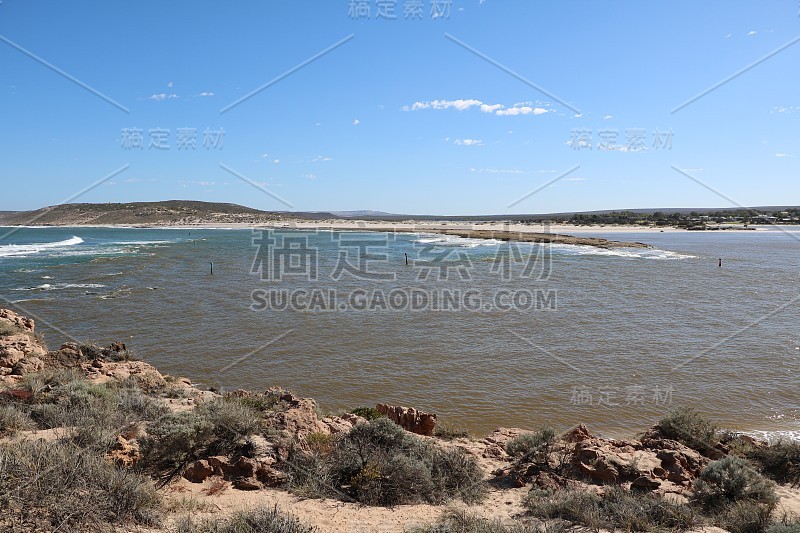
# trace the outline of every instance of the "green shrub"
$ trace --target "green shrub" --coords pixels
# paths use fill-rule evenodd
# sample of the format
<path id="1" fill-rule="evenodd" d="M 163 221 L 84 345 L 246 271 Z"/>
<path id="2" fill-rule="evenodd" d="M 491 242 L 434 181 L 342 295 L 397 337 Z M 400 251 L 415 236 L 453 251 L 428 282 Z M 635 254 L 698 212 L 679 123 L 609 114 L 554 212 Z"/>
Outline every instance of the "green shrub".
<path id="1" fill-rule="evenodd" d="M 444 440 L 453 440 L 461 438 L 469 438 L 469 433 L 467 429 L 461 427 L 457 427 L 446 424 L 438 424 L 435 428 L 434 433 L 434 437 Z"/>
<path id="2" fill-rule="evenodd" d="M 532 489 L 525 498 L 524 504 L 530 514 L 535 517 L 545 519 L 559 519 L 578 524 L 597 530 L 603 527 L 605 523 L 601 508 L 601 498 L 595 494 L 581 491 L 566 490 L 553 492 L 537 489 Z"/>
<path id="3" fill-rule="evenodd" d="M 39 403 L 30 407 L 30 415 L 42 429 L 59 428 L 73 428 L 72 437 L 75 443 L 82 447 L 95 447 L 106 450 L 113 444 L 117 435 L 130 425 L 145 421 L 152 421 L 165 414 L 169 410 L 131 384 L 95 384 L 82 379 L 61 383 L 54 381 L 47 385 L 48 392 L 40 392 L 38 396 Z"/>
<path id="4" fill-rule="evenodd" d="M 749 500 L 745 500 L 735 502 L 718 514 L 716 521 L 717 525 L 732 533 L 764 533 L 769 528 L 774 508 L 771 504 L 765 505 L 755 501 Z"/>
<path id="5" fill-rule="evenodd" d="M 100 456 L 78 448 L 68 441 L 24 441 L 0 446 L 0 508 L 6 509 L 0 518 L 0 525 L 7 529 L 31 527 L 35 530 L 97 530 L 99 524 L 109 523 L 114 524 L 135 523 L 154 526 L 157 522 L 160 499 L 149 479 L 111 465 Z"/>
<path id="6" fill-rule="evenodd" d="M 766 505 L 774 505 L 777 500 L 774 489 L 774 484 L 762 476 L 744 459 L 732 456 L 728 456 L 720 460 L 709 463 L 700 473 L 693 486 L 692 501 L 699 504 L 706 510 L 720 509 L 741 501 L 751 501 Z"/>
<path id="7" fill-rule="evenodd" d="M 566 490 L 553 492 L 536 489 L 531 490 L 525 500 L 525 505 L 531 515 L 543 519 L 560 519 L 596 530 L 617 528 L 629 531 L 684 530 L 694 527 L 699 523 L 699 519 L 689 506 L 671 502 L 658 495 L 647 493 L 635 493 L 616 487 L 600 495 L 580 491 Z"/>
<path id="8" fill-rule="evenodd" d="M 228 518 L 202 521 L 195 524 L 190 517 L 184 517 L 176 523 L 176 533 L 313 533 L 316 528 L 303 525 L 295 516 L 280 511 L 277 506 L 272 508 L 261 508 L 239 512 Z"/>
<path id="9" fill-rule="evenodd" d="M 238 453 L 246 455 L 251 445 L 247 437 L 260 431 L 260 419 L 254 410 L 239 403 L 217 400 L 199 406 L 194 411 L 165 414 L 147 428 L 147 436 L 141 439 L 142 459 L 138 466 L 161 480 L 163 485 L 181 474 L 192 461 L 215 455 L 232 455 Z"/>
<path id="10" fill-rule="evenodd" d="M 767 528 L 767 533 L 800 533 L 800 522 L 783 522 L 774 524 Z"/>
<path id="11" fill-rule="evenodd" d="M 34 429 L 36 427 L 29 415 L 26 406 L 14 403 L 0 405 L 0 437 L 6 437 L 14 435 L 18 431 Z"/>
<path id="12" fill-rule="evenodd" d="M 1 321 L 0 324 L 0 337 L 10 336 L 22 333 L 25 331 L 15 325 L 5 321 Z"/>
<path id="13" fill-rule="evenodd" d="M 444 501 L 449 498 L 456 497 L 467 503 L 476 503 L 482 500 L 486 492 L 486 488 L 483 482 L 483 472 L 475 460 L 466 455 L 460 448 L 452 448 L 448 449 L 438 449 L 433 452 L 431 464 L 431 477 L 436 485 L 436 493 L 440 501 Z"/>
<path id="14" fill-rule="evenodd" d="M 778 482 L 796 485 L 800 485 L 800 442 L 785 440 L 780 440 L 765 447 L 751 446 L 745 450 L 744 455 L 761 468 L 764 474 Z"/>
<path id="15" fill-rule="evenodd" d="M 438 522 L 430 526 L 412 528 L 410 533 L 563 533 L 566 529 L 563 523 L 553 522 L 544 526 L 536 526 L 522 523 L 506 524 L 496 519 L 492 520 L 479 517 L 462 510 L 451 509 L 443 513 Z"/>
<path id="16" fill-rule="evenodd" d="M 259 412 L 272 411 L 280 402 L 280 396 L 275 393 L 267 392 L 263 394 L 228 394 L 223 397 L 226 401 L 240 404 L 247 408 Z"/>
<path id="17" fill-rule="evenodd" d="M 443 450 L 425 442 L 385 418 L 379 418 L 368 423 L 356 425 L 346 434 L 335 440 L 329 453 L 303 452 L 296 448 L 291 453 L 288 465 L 292 490 L 308 496 L 329 497 L 354 500 L 370 505 L 390 506 L 399 504 L 424 502 L 438 504 L 456 498 L 469 502 L 479 501 L 486 492 L 480 467 L 460 449 Z"/>
<path id="18" fill-rule="evenodd" d="M 525 462 L 546 463 L 550 452 L 555 441 L 555 433 L 552 428 L 546 427 L 532 433 L 525 433 L 518 436 L 509 441 L 506 446 L 506 452 L 518 462 Z"/>
<path id="19" fill-rule="evenodd" d="M 376 419 L 386 417 L 381 413 L 377 409 L 369 407 L 360 407 L 352 410 L 351 413 L 366 419 L 366 420 L 371 421 Z"/>
<path id="20" fill-rule="evenodd" d="M 206 418 L 212 425 L 216 439 L 220 442 L 223 448 L 240 440 L 244 437 L 259 433 L 262 428 L 260 414 L 253 408 L 243 403 L 217 400 L 200 405 L 195 410 L 199 416 Z"/>
<path id="21" fill-rule="evenodd" d="M 689 447 L 702 452 L 712 448 L 718 443 L 718 427 L 712 422 L 691 408 L 680 408 L 671 412 L 665 417 L 660 420 L 658 426 L 662 434 L 667 438 L 678 441 Z"/>

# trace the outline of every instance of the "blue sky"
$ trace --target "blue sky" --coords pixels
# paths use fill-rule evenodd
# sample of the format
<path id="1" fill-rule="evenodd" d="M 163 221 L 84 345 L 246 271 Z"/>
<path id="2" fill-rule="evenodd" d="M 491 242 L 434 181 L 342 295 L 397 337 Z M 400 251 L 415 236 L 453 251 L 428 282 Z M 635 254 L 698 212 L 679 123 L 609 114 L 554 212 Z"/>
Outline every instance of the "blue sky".
<path id="1" fill-rule="evenodd" d="M 0 210 L 31 209 L 63 202 L 115 202 L 184 199 L 232 202 L 267 210 L 371 210 L 426 214 L 532 213 L 619 208 L 799 204 L 800 185 L 800 41 L 798 1 L 623 2 L 470 0 L 422 1 L 422 16 L 404 17 L 414 0 L 369 0 L 369 14 L 353 12 L 350 0 L 295 2 L 140 2 L 1 0 L 0 5 L 0 178 L 4 184 Z M 676 108 L 769 55 L 766 59 L 680 109 Z M 273 84 L 235 106 L 230 105 L 278 77 Z M 376 16 L 393 5 L 395 19 Z M 82 192 L 120 168 L 125 169 L 88 191 Z M 136 146 L 136 129 L 141 131 L 142 149 Z M 447 14 L 433 17 L 435 4 Z"/>

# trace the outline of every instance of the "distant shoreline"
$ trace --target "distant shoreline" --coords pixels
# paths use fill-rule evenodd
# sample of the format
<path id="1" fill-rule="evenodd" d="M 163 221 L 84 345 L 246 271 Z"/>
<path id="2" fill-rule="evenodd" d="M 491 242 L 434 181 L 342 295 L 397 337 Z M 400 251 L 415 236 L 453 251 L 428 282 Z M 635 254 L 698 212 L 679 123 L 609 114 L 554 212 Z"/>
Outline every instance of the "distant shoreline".
<path id="1" fill-rule="evenodd" d="M 301 230 L 312 229 L 331 231 L 380 231 L 408 233 L 429 233 L 450 235 L 464 238 L 481 239 L 492 239 L 504 241 L 562 244 L 606 248 L 652 248 L 643 242 L 619 241 L 596 237 L 583 237 L 559 233 L 563 228 L 568 230 L 568 226 L 558 226 L 558 232 L 542 225 L 527 225 L 433 223 L 418 224 L 413 222 L 361 221 L 332 221 L 284 220 L 279 222 L 263 223 L 228 223 L 166 224 L 161 223 L 149 224 L 64 225 L 23 226 L 16 227 L 45 228 L 79 228 L 162 229 L 227 229 L 288 228 Z"/>
<path id="2" fill-rule="evenodd" d="M 464 223 L 452 222 L 428 222 L 420 223 L 412 220 L 396 222 L 392 221 L 283 219 L 279 221 L 263 222 L 233 222 L 161 223 L 125 224 L 57 224 L 4 227 L 47 228 L 173 229 L 177 230 L 208 229 L 230 230 L 267 228 L 272 229 L 324 230 L 329 231 L 382 231 L 408 233 L 427 233 L 451 235 L 465 238 L 486 239 L 520 242 L 534 242 L 608 248 L 651 248 L 652 245 L 636 241 L 620 241 L 580 234 L 644 234 L 686 232 L 691 231 L 684 228 L 632 226 L 628 225 L 584 226 L 564 224 L 547 225 L 543 224 Z M 704 231 L 731 231 L 748 230 L 764 232 L 766 228 L 750 226 L 749 228 L 733 227 L 717 227 Z"/>

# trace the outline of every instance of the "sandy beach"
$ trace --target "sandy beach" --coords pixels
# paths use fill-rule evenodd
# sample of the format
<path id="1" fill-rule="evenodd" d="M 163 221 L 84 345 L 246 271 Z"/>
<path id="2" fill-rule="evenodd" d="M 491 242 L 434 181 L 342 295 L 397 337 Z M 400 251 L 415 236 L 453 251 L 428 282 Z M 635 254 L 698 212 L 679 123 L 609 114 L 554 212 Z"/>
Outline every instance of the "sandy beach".
<path id="1" fill-rule="evenodd" d="M 382 231 L 421 232 L 441 229 L 500 231 L 527 233 L 548 233 L 566 235 L 609 233 L 638 233 L 643 234 L 666 233 L 686 233 L 687 229 L 671 227 L 652 227 L 629 225 L 599 225 L 593 226 L 585 225 L 556 224 L 552 225 L 534 224 L 484 222 L 424 221 L 406 220 L 402 221 L 325 219 L 321 220 L 295 219 L 287 219 L 270 223 L 220 223 L 133 225 L 125 224 L 111 225 L 107 227 L 159 227 L 183 229 L 201 228 L 208 229 L 284 228 L 334 230 L 359 230 Z M 764 227 L 751 226 L 752 231 L 764 231 Z M 740 231 L 744 228 L 732 227 L 725 231 Z"/>

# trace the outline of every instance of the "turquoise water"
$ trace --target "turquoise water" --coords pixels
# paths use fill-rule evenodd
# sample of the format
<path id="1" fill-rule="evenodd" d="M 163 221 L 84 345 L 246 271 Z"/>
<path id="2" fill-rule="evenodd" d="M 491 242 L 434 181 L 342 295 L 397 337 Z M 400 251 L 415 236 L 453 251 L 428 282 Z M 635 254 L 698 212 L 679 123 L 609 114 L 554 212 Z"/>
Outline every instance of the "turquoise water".
<path id="1" fill-rule="evenodd" d="M 735 430 L 800 433 L 800 336 L 797 325 L 800 296 L 800 230 L 786 227 L 756 232 L 615 233 L 595 235 L 618 240 L 643 240 L 655 246 L 654 250 L 608 250 L 570 246 L 513 245 L 424 234 L 367 234 L 289 231 L 266 237 L 284 240 L 258 255 L 251 230 L 77 228 L 22 228 L 0 239 L 0 305 L 34 317 L 51 349 L 68 340 L 127 343 L 140 357 L 164 371 L 217 387 L 263 389 L 279 384 L 320 400 L 323 410 L 332 412 L 382 402 L 410 405 L 438 413 L 442 419 L 481 433 L 499 426 L 534 427 L 547 422 L 563 430 L 583 421 L 600 433 L 625 436 L 641 430 L 676 405 L 692 405 Z M 253 273 L 256 256 L 274 268 Z M 274 265 L 290 265 L 276 278 Z"/>

